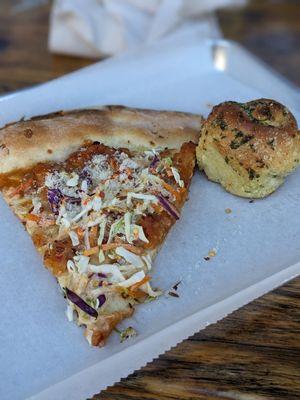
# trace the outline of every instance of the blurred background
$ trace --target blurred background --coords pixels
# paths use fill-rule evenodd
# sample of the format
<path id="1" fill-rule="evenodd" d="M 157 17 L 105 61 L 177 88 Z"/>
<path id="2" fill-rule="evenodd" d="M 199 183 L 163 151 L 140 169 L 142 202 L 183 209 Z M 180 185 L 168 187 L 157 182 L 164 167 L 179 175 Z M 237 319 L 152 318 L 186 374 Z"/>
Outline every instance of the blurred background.
<path id="1" fill-rule="evenodd" d="M 238 42 L 296 84 L 300 86 L 300 0 L 130 0 L 58 0 L 53 2 L 45 0 L 0 0 L 0 93 L 4 93 L 42 82 L 87 65 L 104 57 L 170 37 L 175 40 L 182 35 L 189 35 L 198 29 L 199 40 L 203 37 L 224 37 Z"/>

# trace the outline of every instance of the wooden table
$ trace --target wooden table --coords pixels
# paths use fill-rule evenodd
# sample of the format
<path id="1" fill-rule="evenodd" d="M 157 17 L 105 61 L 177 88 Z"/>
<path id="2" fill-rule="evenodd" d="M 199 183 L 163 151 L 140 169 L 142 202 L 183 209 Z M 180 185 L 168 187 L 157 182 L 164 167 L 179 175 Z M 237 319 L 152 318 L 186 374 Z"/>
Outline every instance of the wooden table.
<path id="1" fill-rule="evenodd" d="M 250 304 L 229 316 L 222 321 L 202 331 L 121 382 L 98 395 L 94 399 L 113 400 L 146 399 L 150 400 L 185 399 L 239 399 L 243 400 L 280 399 L 296 400 L 300 398 L 300 277 Z M 89 64 L 92 61 L 76 58 L 50 55 L 47 51 L 47 37 L 49 4 L 27 11 L 17 13 L 13 8 L 17 1 L 1 0 L 0 5 L 0 92 L 3 93 L 48 80 Z M 246 8 L 219 12 L 218 16 L 226 37 L 238 41 L 300 86 L 300 0 L 252 0 Z"/>

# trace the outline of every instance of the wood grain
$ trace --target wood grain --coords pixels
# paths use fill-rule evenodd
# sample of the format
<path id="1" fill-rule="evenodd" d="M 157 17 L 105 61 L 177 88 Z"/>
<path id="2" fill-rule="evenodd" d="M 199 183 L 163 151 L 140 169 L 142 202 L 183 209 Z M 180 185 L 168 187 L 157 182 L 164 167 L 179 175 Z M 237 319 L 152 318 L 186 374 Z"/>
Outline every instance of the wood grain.
<path id="1" fill-rule="evenodd" d="M 243 400 L 282 399 L 295 400 L 300 398 L 300 277 L 250 304 L 229 316 L 222 321 L 200 332 L 121 382 L 97 395 L 92 399 L 105 400 L 161 400 L 180 399 L 184 400 L 203 399 L 238 399 Z M 49 9 L 49 4 L 25 12 L 15 13 L 12 7 L 18 2 L 7 0 L 0 0 L 0 94 L 51 79 L 91 63 L 91 61 L 74 57 L 52 55 L 47 52 L 47 40 Z M 221 25 L 226 37 L 238 41 L 300 86 L 300 0 L 251 0 L 245 9 L 221 10 L 218 14 Z"/>
<path id="2" fill-rule="evenodd" d="M 300 86 L 300 76 L 299 72 L 300 60 L 300 0 L 251 0 L 246 7 L 240 8 L 234 10 L 226 9 L 218 12 L 219 20 L 226 38 L 237 41 L 272 67 L 295 83 Z"/>
<path id="3" fill-rule="evenodd" d="M 258 399 L 300 399 L 300 348 L 299 344 L 300 330 L 300 318 L 299 301 L 300 279 L 297 279 L 268 294 L 229 316 L 219 323 L 209 327 L 185 341 L 144 368 L 103 393 L 95 398 L 104 400 L 155 399 L 239 399 L 243 400 Z"/>

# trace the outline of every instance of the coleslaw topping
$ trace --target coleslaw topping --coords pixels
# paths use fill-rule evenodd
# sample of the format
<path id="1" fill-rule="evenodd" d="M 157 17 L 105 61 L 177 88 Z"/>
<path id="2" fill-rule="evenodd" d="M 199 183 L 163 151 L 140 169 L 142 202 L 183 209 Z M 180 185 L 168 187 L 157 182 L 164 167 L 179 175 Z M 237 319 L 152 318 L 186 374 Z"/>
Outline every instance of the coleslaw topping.
<path id="1" fill-rule="evenodd" d="M 155 214 L 166 212 L 170 218 L 179 219 L 179 213 L 176 206 L 176 202 L 184 190 L 184 183 L 177 168 L 173 164 L 172 157 L 163 157 L 163 150 L 158 149 L 130 154 L 120 149 L 108 154 L 95 154 L 79 169 L 71 172 L 67 169 L 46 173 L 44 184 L 32 199 L 32 214 L 39 218 L 31 218 L 30 223 L 41 223 L 40 215 L 44 209 L 42 195 L 46 190 L 46 199 L 53 216 L 53 223 L 59 229 L 59 240 L 70 239 L 73 253 L 66 263 L 66 272 L 58 276 L 59 283 L 65 289 L 68 301 L 67 318 L 72 321 L 75 315 L 80 323 L 87 323 L 88 319 L 111 312 L 117 299 L 131 305 L 135 303 L 159 296 L 161 292 L 152 289 L 149 274 L 155 252 L 151 247 L 151 238 L 142 223 L 144 217 Z"/>

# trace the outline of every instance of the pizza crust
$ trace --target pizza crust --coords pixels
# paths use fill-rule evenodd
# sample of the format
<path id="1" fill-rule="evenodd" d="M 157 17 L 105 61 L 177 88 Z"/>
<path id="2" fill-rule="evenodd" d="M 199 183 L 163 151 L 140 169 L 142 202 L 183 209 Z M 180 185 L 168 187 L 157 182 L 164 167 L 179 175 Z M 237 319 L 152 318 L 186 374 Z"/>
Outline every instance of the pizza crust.
<path id="1" fill-rule="evenodd" d="M 27 168 L 39 162 L 52 161 L 62 161 L 79 148 L 86 141 L 98 141 L 108 146 L 117 148 L 124 147 L 134 150 L 142 147 L 151 149 L 156 147 L 179 149 L 183 143 L 192 141 L 197 145 L 203 120 L 201 116 L 187 113 L 166 111 L 158 111 L 128 108 L 120 106 L 109 106 L 98 109 L 75 110 L 68 112 L 61 112 L 33 118 L 27 121 L 16 122 L 0 129 L 0 173 L 7 173 L 17 169 Z"/>

